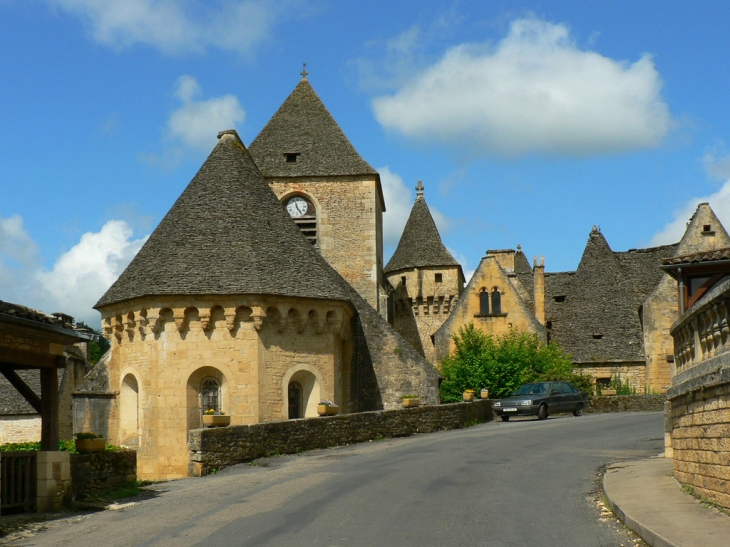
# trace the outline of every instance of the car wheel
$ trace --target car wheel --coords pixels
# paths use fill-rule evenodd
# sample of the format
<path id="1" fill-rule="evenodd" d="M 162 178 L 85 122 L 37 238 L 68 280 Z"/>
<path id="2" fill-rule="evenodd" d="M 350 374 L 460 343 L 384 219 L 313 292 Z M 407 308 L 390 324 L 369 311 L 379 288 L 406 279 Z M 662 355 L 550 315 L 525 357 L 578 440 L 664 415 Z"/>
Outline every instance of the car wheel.
<path id="1" fill-rule="evenodd" d="M 508 422 L 510 418 L 510 416 L 508 415 L 504 415 L 500 417 L 503 422 Z"/>
<path id="2" fill-rule="evenodd" d="M 542 404 L 539 408 L 538 410 L 538 414 L 537 415 L 539 420 L 545 420 L 548 416 L 548 408 L 546 404 Z"/>
<path id="3" fill-rule="evenodd" d="M 578 404 L 574 410 L 573 411 L 573 415 L 577 417 L 581 416 L 583 412 L 583 404 Z"/>

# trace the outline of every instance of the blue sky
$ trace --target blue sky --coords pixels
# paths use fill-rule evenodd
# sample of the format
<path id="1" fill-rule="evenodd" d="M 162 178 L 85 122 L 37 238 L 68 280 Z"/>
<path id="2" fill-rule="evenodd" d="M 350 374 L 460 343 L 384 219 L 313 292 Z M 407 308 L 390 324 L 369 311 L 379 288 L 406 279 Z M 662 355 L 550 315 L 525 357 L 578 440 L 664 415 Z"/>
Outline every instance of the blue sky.
<path id="1" fill-rule="evenodd" d="M 161 0 L 0 0 L 0 298 L 48 311 L 63 311 L 97 325 L 99 315 L 90 308 L 120 273 L 193 176 L 215 144 L 218 130 L 235 127 L 248 145 L 296 85 L 305 61 L 310 82 L 362 156 L 381 173 L 386 197 L 386 261 L 394 249 L 421 179 L 446 245 L 469 273 L 488 249 L 513 248 L 519 243 L 528 256 L 544 255 L 547 271 L 575 270 L 592 225 L 598 225 L 615 251 L 677 241 L 697 202 L 708 200 L 722 221 L 730 227 L 730 78 L 728 74 L 730 5 L 722 2 L 507 1 L 439 1 L 229 0 L 225 1 Z"/>

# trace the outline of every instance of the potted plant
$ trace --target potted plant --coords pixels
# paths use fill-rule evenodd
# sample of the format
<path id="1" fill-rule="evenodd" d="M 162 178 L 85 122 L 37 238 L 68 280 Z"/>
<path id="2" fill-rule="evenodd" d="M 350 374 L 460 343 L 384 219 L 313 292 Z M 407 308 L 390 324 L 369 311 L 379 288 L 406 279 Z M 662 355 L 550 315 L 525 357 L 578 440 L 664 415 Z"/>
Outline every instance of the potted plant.
<path id="1" fill-rule="evenodd" d="M 203 418 L 203 422 L 204 426 L 211 427 L 227 427 L 230 423 L 230 417 L 221 411 L 215 411 L 215 409 L 209 409 L 204 412 Z"/>
<path id="2" fill-rule="evenodd" d="M 317 407 L 317 411 L 320 416 L 329 416 L 338 414 L 339 410 L 339 406 L 335 403 L 329 400 L 325 399 L 320 402 Z"/>
<path id="3" fill-rule="evenodd" d="M 474 398 L 475 392 L 476 391 L 472 389 L 468 389 L 463 392 L 463 400 L 466 402 L 472 402 Z"/>
<path id="4" fill-rule="evenodd" d="M 407 394 L 401 397 L 403 408 L 416 407 L 420 405 L 420 399 L 418 395 L 414 394 Z"/>
<path id="5" fill-rule="evenodd" d="M 102 435 L 91 432 L 80 432 L 75 434 L 75 445 L 77 452 L 82 453 L 103 452 L 106 447 L 106 440 Z"/>
<path id="6" fill-rule="evenodd" d="M 489 390 L 486 388 L 482 388 L 480 394 L 480 398 L 483 399 L 489 399 Z"/>

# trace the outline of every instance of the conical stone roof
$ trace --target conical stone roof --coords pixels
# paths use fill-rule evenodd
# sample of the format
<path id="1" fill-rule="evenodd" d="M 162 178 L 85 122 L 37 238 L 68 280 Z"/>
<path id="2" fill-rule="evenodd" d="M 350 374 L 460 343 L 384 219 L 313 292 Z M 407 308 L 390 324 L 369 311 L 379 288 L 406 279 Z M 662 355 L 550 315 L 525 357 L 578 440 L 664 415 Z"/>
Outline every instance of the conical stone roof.
<path id="1" fill-rule="evenodd" d="M 340 175 L 377 175 L 376 171 L 362 158 L 353 146 L 307 80 L 304 77 L 263 129 L 250 145 L 249 150 L 261 172 L 267 177 L 337 176 Z M 286 161 L 289 154 L 296 154 L 296 161 Z"/>
<path id="2" fill-rule="evenodd" d="M 422 193 L 422 188 L 419 184 L 419 193 L 416 199 L 396 250 L 384 269 L 385 274 L 404 269 L 437 266 L 461 266 L 453 257 L 444 245 L 424 197 Z"/>
<path id="3" fill-rule="evenodd" d="M 152 295 L 262 294 L 344 300 L 351 300 L 342 279 L 302 235 L 264 179 L 235 131 L 221 132 L 219 142 L 199 171 L 119 278 L 96 304 L 96 308 L 137 297 Z"/>

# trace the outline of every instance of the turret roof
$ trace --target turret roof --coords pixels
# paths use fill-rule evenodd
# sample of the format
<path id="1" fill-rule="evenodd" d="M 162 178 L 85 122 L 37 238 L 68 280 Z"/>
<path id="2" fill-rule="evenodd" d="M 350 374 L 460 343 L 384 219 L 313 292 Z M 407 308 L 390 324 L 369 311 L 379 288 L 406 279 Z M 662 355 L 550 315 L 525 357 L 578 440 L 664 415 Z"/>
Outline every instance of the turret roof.
<path id="1" fill-rule="evenodd" d="M 263 177 L 235 131 L 224 131 L 219 135 L 220 141 L 201 168 L 123 273 L 96 304 L 96 308 L 132 298 L 150 295 L 265 294 L 345 300 L 351 300 L 341 278 L 304 237 L 284 209 Z"/>
<path id="2" fill-rule="evenodd" d="M 402 269 L 436 266 L 457 266 L 461 269 L 460 265 L 446 248 L 443 243 L 427 204 L 421 191 L 415 201 L 396 250 L 384 269 L 385 274 Z"/>
<path id="3" fill-rule="evenodd" d="M 306 78 L 303 78 L 297 86 L 250 145 L 249 150 L 260 170 L 267 177 L 335 176 L 340 175 L 377 175 L 376 171 L 361 157 L 318 96 Z M 295 161 L 288 161 L 287 155 L 295 154 Z"/>

